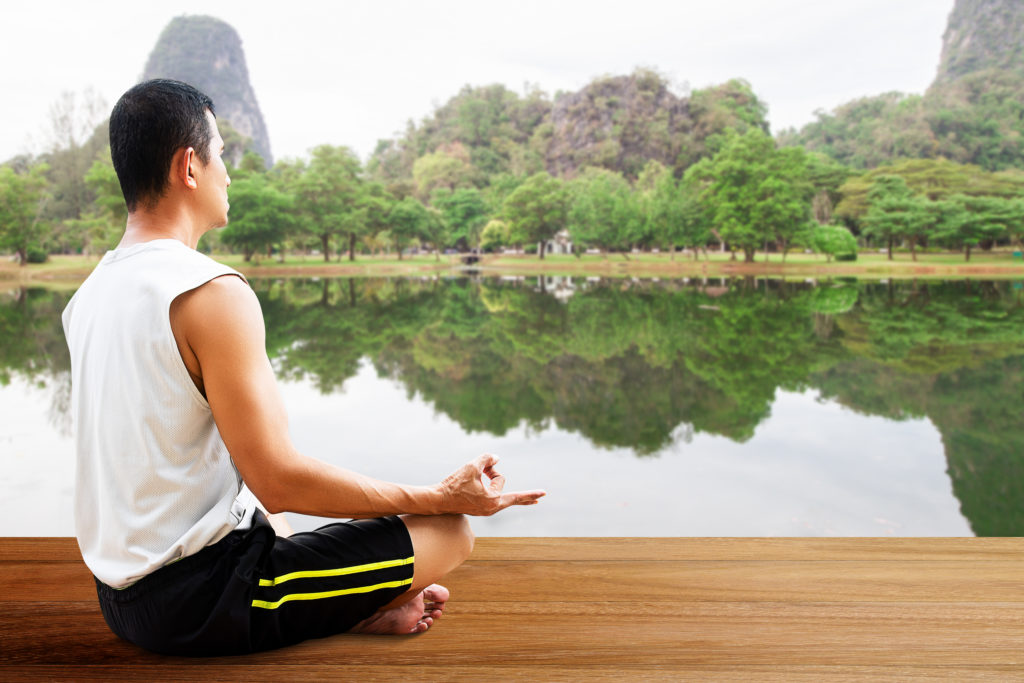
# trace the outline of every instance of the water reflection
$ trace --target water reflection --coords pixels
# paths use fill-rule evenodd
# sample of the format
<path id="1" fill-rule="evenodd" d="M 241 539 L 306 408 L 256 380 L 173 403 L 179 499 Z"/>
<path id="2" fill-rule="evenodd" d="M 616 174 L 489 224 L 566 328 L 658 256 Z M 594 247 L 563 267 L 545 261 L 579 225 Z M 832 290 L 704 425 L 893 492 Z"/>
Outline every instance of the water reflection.
<path id="1" fill-rule="evenodd" d="M 542 278 L 516 279 L 308 279 L 254 280 L 267 323 L 267 348 L 281 379 L 306 380 L 323 393 L 335 393 L 360 371 L 361 358 L 457 424 L 464 433 L 500 436 L 521 428 L 538 433 L 556 427 L 603 449 L 629 449 L 638 457 L 656 457 L 700 437 L 724 438 L 735 444 L 748 443 L 773 410 L 780 392 L 803 395 L 809 392 L 864 415 L 902 421 L 927 419 L 941 434 L 954 494 L 977 535 L 1021 535 L 1024 531 L 1023 429 L 1020 423 L 1024 372 L 1024 304 L 1012 283 L 970 282 L 862 284 L 848 280 L 813 284 L 759 280 L 659 281 Z M 58 315 L 70 294 L 33 289 L 13 291 L 0 301 L 0 383 L 15 378 L 48 388 L 52 423 L 66 430 L 68 362 Z M 791 429 L 821 430 L 809 422 L 794 420 Z"/>

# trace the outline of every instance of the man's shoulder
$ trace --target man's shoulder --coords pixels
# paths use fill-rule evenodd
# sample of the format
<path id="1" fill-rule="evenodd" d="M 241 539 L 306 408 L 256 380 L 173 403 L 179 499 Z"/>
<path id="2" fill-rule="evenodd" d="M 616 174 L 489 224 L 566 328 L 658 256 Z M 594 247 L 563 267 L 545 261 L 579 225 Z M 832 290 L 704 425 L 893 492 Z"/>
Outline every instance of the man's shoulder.
<path id="1" fill-rule="evenodd" d="M 212 278 L 183 294 L 179 297 L 180 301 L 194 307 L 206 308 L 213 307 L 222 313 L 231 311 L 235 307 L 250 307 L 254 305 L 259 309 L 259 304 L 254 292 L 247 282 L 239 274 L 232 272 L 226 272 Z"/>

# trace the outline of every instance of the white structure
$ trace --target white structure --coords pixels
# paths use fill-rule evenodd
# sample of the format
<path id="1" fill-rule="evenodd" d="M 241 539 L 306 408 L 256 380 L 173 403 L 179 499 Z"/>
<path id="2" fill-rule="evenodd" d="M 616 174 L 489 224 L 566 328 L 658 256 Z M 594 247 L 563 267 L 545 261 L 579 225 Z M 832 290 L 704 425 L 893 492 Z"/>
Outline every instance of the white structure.
<path id="1" fill-rule="evenodd" d="M 572 242 L 568 230 L 563 229 L 557 233 L 553 238 L 545 243 L 545 253 L 556 254 L 569 254 L 573 253 L 572 246 Z M 538 243 L 538 251 L 542 244 Z"/>

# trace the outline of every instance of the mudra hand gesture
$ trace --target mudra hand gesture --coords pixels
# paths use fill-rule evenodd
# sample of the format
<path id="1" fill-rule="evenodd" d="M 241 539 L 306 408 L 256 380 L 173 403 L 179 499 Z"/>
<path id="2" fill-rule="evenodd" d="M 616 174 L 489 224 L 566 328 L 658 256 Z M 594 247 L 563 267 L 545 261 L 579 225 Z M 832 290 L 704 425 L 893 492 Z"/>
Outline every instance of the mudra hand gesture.
<path id="1" fill-rule="evenodd" d="M 543 490 L 534 490 L 503 493 L 506 478 L 496 471 L 495 466 L 499 460 L 497 456 L 490 454 L 484 454 L 464 465 L 443 480 L 438 486 L 441 492 L 442 508 L 441 512 L 486 516 L 492 515 L 512 505 L 533 505 L 547 493 Z"/>

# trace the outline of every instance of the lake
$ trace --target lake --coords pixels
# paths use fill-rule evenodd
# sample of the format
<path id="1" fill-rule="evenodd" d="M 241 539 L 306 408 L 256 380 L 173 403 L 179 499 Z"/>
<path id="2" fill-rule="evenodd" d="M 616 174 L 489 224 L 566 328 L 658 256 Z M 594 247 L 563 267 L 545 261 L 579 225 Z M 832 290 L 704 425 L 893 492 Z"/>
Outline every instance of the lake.
<path id="1" fill-rule="evenodd" d="M 432 483 L 480 452 L 497 453 L 511 488 L 546 488 L 550 494 L 538 505 L 473 520 L 477 535 L 570 536 L 1024 536 L 1024 295 L 1020 282 L 839 280 L 806 282 L 758 279 L 658 280 L 653 279 L 428 277 L 359 279 L 253 279 L 267 321 L 267 345 L 289 413 L 292 436 L 302 452 L 376 477 L 416 484 Z M 39 288 L 0 290 L 0 439 L 0 535 L 72 535 L 73 458 L 68 425 L 68 359 L 58 316 L 72 293 Z M 296 529 L 313 528 L 322 520 L 292 515 Z"/>

